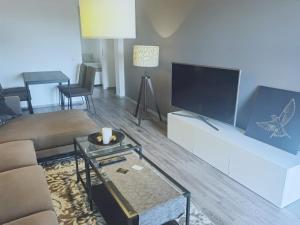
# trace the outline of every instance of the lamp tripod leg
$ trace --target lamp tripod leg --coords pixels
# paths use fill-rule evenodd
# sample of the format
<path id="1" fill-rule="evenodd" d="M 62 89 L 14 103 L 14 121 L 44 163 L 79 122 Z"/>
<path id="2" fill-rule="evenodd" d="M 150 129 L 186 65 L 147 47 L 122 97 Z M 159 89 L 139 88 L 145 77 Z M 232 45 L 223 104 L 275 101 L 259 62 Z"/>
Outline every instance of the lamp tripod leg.
<path id="1" fill-rule="evenodd" d="M 147 96 L 148 98 L 147 94 L 148 90 L 147 92 L 148 87 L 147 82 L 148 78 L 146 77 L 144 77 L 144 95 L 143 108 L 143 112 L 146 113 L 147 111 Z"/>
<path id="2" fill-rule="evenodd" d="M 157 100 L 153 87 L 150 77 L 149 79 L 148 77 L 147 81 L 152 95 L 155 103 L 156 108 L 160 121 L 162 121 L 162 119 L 160 111 Z"/>
<path id="3" fill-rule="evenodd" d="M 138 117 L 139 108 L 140 108 L 141 99 L 144 87 L 144 79 L 142 78 L 141 80 L 139 94 L 137 104 L 134 115 L 136 117 Z"/>
<path id="4" fill-rule="evenodd" d="M 138 117 L 138 124 L 140 127 L 141 123 L 141 122 L 143 118 L 143 114 L 147 112 L 147 77 L 145 76 L 143 76 L 142 79 L 143 84 L 142 85 L 141 99 L 142 103 L 141 103 L 142 105 L 139 110 Z"/>
<path id="5" fill-rule="evenodd" d="M 146 91 L 145 91 L 146 89 L 145 80 L 143 77 L 142 82 L 143 82 L 142 85 L 141 100 L 140 98 L 141 103 L 141 107 L 139 107 L 138 114 L 138 126 L 142 125 L 141 124 L 142 118 L 143 120 L 143 115 L 145 111 L 145 105 L 146 101 L 145 103 L 146 96 L 145 98 Z"/>
<path id="6" fill-rule="evenodd" d="M 141 124 L 142 117 L 143 111 L 141 110 L 139 110 L 138 115 L 138 126 L 142 125 Z"/>

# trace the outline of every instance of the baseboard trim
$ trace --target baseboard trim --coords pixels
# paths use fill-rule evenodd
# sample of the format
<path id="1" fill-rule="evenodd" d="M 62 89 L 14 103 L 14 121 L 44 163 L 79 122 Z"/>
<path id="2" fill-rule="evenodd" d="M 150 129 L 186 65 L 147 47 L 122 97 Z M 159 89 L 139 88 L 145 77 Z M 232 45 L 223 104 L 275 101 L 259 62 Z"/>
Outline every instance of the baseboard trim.
<path id="1" fill-rule="evenodd" d="M 33 106 L 33 109 L 41 109 L 51 107 L 60 107 L 59 103 L 53 103 L 55 104 L 51 104 L 41 105 Z M 74 101 L 76 102 L 72 102 L 73 107 L 74 106 L 78 106 L 86 104 L 84 103 L 86 102 L 78 101 Z M 22 110 L 26 110 L 24 111 L 28 110 L 28 108 L 26 105 L 26 107 L 22 107 Z M 67 107 L 67 105 L 64 106 Z"/>

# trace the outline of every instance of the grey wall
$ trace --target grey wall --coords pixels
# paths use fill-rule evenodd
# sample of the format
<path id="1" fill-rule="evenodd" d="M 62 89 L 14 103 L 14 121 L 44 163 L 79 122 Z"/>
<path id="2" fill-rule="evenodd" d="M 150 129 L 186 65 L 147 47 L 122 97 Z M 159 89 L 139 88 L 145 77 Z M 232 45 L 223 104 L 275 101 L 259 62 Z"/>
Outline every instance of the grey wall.
<path id="1" fill-rule="evenodd" d="M 81 61 L 81 46 L 78 11 L 78 1 L 72 0 L 0 0 L 0 81 L 4 87 L 19 86 L 25 85 L 21 76 L 21 72 L 32 71 L 60 70 L 70 77 L 73 83 L 76 77 L 77 66 Z M 37 106 L 54 104 L 58 102 L 58 94 L 56 85 L 36 85 L 31 87 L 31 92 L 33 99 L 33 105 Z"/>
<path id="2" fill-rule="evenodd" d="M 263 85 L 298 91 L 300 91 L 300 0 L 294 0 L 183 0 L 137 0 L 137 40 L 126 41 L 126 66 L 126 95 L 136 100 L 140 78 L 144 69 L 132 67 L 132 44 L 159 45 L 161 50 L 160 59 L 160 67 L 151 70 L 155 87 L 158 94 L 160 106 L 165 114 L 172 109 L 170 104 L 171 90 L 171 61 L 226 67 L 237 67 L 243 71 L 240 89 L 238 119 L 239 127 L 245 127 L 251 111 L 251 98 L 257 85 Z"/>

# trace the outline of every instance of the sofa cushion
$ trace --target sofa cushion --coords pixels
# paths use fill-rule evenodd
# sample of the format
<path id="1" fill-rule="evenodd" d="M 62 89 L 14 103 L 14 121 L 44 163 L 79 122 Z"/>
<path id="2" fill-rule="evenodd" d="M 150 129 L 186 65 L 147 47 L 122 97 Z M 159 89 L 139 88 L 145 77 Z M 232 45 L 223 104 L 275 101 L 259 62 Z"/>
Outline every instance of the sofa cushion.
<path id="1" fill-rule="evenodd" d="M 86 113 L 80 110 L 68 110 L 66 111 L 62 111 L 30 115 L 26 115 L 13 120 L 9 123 L 4 126 L 0 126 L 0 143 L 11 141 L 20 140 L 33 140 L 35 148 L 37 151 L 45 149 L 54 148 L 60 146 L 69 145 L 73 143 L 73 138 L 79 136 L 89 134 L 97 130 L 96 124 L 90 119 Z"/>
<path id="2" fill-rule="evenodd" d="M 2 172 L 27 166 L 37 165 L 37 163 L 34 146 L 33 147 L 33 142 L 29 140 L 25 141 L 21 141 L 9 142 L 0 144 L 0 173 Z"/>
<path id="3" fill-rule="evenodd" d="M 48 210 L 50 211 L 45 211 L 41 212 L 25 217 L 3 224 L 5 225 L 58 225 L 56 214 L 52 211 Z"/>
<path id="4" fill-rule="evenodd" d="M 10 107 L 9 109 L 9 105 L 8 107 L 5 101 L 5 99 L 1 94 L 0 96 L 0 125 L 6 124 L 8 121 L 9 120 L 15 117 L 16 117 L 16 115 Z"/>
<path id="5" fill-rule="evenodd" d="M 18 169 L 8 171 L 0 173 L 0 214 L 0 224 L 19 219 L 20 218 L 31 215 L 38 212 L 49 210 L 53 210 L 53 207 L 48 188 L 47 183 L 45 179 L 43 169 L 39 166 L 31 166 Z"/>
<path id="6" fill-rule="evenodd" d="M 20 102 L 20 98 L 17 96 L 6 96 L 8 97 L 4 97 L 6 105 L 18 116 L 22 115 L 22 111 Z"/>

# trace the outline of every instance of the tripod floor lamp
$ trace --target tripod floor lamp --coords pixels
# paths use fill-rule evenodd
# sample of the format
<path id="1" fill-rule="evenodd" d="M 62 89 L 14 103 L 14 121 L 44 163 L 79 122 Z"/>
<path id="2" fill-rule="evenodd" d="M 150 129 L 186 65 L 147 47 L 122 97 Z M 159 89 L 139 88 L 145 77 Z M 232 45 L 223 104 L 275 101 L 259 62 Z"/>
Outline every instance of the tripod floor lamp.
<path id="1" fill-rule="evenodd" d="M 146 68 L 144 76 L 143 74 L 141 81 L 139 93 L 138 100 L 136 108 L 134 115 L 138 120 L 138 125 L 140 126 L 143 115 L 147 112 L 148 102 L 148 94 L 149 90 L 151 95 L 154 101 L 155 105 L 160 121 L 162 121 L 160 110 L 158 104 L 152 83 L 151 81 L 149 72 L 148 72 Z M 134 45 L 133 56 L 133 64 L 138 67 L 150 68 L 151 67 L 158 67 L 159 63 L 159 47 L 157 46 L 148 46 L 136 45 L 135 47 Z"/>

